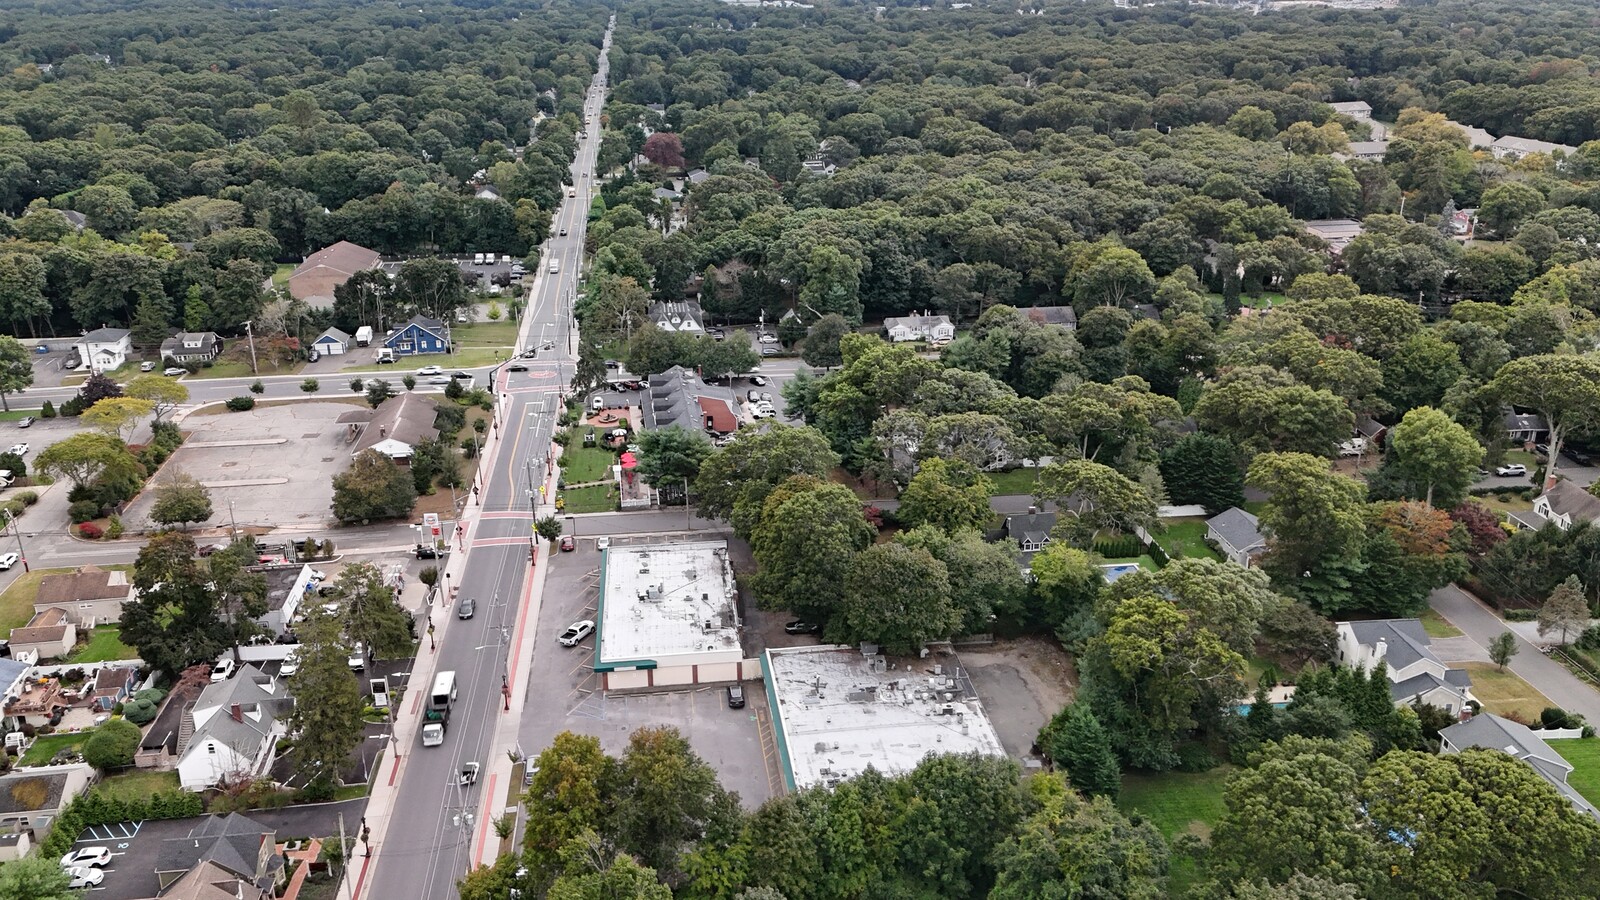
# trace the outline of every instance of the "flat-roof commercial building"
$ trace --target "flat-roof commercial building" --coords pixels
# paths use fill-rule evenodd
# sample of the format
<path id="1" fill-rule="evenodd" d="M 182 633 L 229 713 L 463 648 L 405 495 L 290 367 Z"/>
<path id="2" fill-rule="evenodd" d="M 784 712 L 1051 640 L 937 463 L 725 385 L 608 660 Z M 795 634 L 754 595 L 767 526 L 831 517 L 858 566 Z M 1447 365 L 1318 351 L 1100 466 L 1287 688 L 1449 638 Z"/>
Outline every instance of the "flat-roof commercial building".
<path id="1" fill-rule="evenodd" d="M 928 755 L 977 753 L 1002 757 L 1006 753 L 971 683 L 954 655 L 918 660 L 888 660 L 868 644 L 861 648 L 823 645 L 768 649 L 762 658 L 767 691 L 785 782 L 791 791 L 819 785 L 831 787 L 870 768 L 889 776 L 910 772 Z"/>
<path id="2" fill-rule="evenodd" d="M 746 668 L 740 638 L 741 626 L 736 603 L 736 586 L 725 540 L 611 547 L 603 552 L 594 667 L 606 689 L 648 688 L 740 680 Z M 756 671 L 755 661 L 748 662 L 751 677 Z"/>

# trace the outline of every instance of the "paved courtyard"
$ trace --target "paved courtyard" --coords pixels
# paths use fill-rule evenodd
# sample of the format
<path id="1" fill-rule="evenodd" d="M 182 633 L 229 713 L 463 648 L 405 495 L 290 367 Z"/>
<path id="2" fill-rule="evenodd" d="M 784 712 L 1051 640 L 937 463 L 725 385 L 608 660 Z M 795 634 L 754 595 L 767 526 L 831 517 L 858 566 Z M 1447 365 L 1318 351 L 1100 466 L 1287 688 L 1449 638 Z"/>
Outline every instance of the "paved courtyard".
<path id="1" fill-rule="evenodd" d="M 339 416 L 358 407 L 349 404 L 326 402 L 297 403 L 260 408 L 247 412 L 189 416 L 180 424 L 189 435 L 184 445 L 168 460 L 149 488 L 136 499 L 124 517 L 130 528 L 143 529 L 153 527 L 148 518 L 159 479 L 181 470 L 197 478 L 210 490 L 213 506 L 212 527 L 226 527 L 233 521 L 239 526 L 314 529 L 330 521 L 333 476 L 349 465 L 350 449 L 345 428 L 336 423 Z"/>

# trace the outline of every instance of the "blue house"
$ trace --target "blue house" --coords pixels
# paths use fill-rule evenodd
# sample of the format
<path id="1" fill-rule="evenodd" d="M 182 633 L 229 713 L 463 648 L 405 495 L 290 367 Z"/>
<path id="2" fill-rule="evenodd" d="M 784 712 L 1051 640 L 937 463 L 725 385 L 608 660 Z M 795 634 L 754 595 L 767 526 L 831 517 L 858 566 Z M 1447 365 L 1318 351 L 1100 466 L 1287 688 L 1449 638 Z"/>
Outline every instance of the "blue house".
<path id="1" fill-rule="evenodd" d="M 449 351 L 450 339 L 449 327 L 442 322 L 420 316 L 413 316 L 408 322 L 396 329 L 384 339 L 384 346 L 392 350 L 398 356 L 439 353 L 445 353 Z"/>

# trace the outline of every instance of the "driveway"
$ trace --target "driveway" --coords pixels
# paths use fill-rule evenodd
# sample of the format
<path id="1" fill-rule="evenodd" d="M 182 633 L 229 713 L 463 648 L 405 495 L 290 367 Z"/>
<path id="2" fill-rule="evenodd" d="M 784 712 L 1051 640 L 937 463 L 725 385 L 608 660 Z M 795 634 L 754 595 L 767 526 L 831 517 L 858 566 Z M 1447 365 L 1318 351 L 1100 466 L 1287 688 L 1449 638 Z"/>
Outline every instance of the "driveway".
<path id="1" fill-rule="evenodd" d="M 1507 667 L 1565 710 L 1582 714 L 1589 722 L 1600 722 L 1600 693 L 1569 672 L 1564 666 L 1541 653 L 1536 646 L 1517 634 L 1516 644 L 1518 651 Z M 1498 635 L 1507 631 L 1518 634 L 1488 608 L 1456 586 L 1448 585 L 1430 594 L 1430 605 L 1481 647 L 1486 647 Z"/>

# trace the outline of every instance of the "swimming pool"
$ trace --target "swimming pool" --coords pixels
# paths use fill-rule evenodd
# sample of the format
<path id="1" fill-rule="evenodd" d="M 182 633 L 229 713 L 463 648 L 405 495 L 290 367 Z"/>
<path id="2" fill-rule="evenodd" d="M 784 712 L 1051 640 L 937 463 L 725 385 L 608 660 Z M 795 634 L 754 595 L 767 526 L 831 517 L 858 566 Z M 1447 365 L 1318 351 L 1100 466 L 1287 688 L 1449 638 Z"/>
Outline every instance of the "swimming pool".
<path id="1" fill-rule="evenodd" d="M 1247 716 L 1253 707 L 1253 703 L 1247 703 L 1238 705 L 1234 709 L 1237 715 L 1242 716 Z M 1290 703 L 1287 702 L 1275 702 L 1270 705 L 1275 709 L 1285 709 Z"/>
<path id="2" fill-rule="evenodd" d="M 1135 563 L 1115 563 L 1100 565 L 1103 577 L 1109 585 L 1125 575 L 1140 571 L 1141 567 Z"/>

